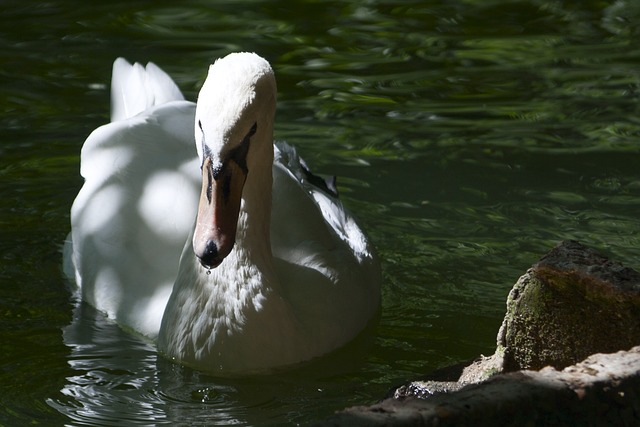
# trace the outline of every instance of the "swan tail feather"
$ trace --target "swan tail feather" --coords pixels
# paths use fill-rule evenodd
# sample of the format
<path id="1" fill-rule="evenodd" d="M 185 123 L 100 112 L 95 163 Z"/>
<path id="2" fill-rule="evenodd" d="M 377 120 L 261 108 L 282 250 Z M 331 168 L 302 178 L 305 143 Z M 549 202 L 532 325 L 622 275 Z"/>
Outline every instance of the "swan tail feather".
<path id="1" fill-rule="evenodd" d="M 111 121 L 114 122 L 132 117 L 152 107 L 176 100 L 184 100 L 184 97 L 175 83 L 164 71 L 151 62 L 144 66 L 139 63 L 131 64 L 123 58 L 117 58 L 114 62 L 112 70 L 111 97 Z"/>

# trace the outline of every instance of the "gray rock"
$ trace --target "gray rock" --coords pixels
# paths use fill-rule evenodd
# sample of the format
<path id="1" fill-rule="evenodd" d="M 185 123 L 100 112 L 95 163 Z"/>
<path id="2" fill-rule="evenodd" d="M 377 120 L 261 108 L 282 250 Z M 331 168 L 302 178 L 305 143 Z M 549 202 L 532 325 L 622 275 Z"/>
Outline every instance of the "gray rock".
<path id="1" fill-rule="evenodd" d="M 550 367 L 537 371 L 522 371 L 498 375 L 482 383 L 469 385 L 454 393 L 439 394 L 428 399 L 406 398 L 401 401 L 391 398 L 373 406 L 349 408 L 318 424 L 322 426 L 404 426 L 411 425 L 444 427 L 449 426 L 602 426 L 640 426 L 640 346 L 613 354 L 597 354 L 576 365 L 558 371 Z"/>
<path id="2" fill-rule="evenodd" d="M 640 273 L 613 261 L 574 241 L 565 241 L 554 248 L 520 278 L 508 296 L 506 314 L 497 338 L 497 348 L 494 355 L 487 357 L 482 356 L 461 371 L 458 366 L 444 372 L 460 374 L 457 381 L 450 381 L 450 377 L 433 376 L 410 382 L 392 391 L 387 399 L 373 406 L 349 408 L 318 425 L 329 426 L 391 426 L 410 425 L 433 426 L 575 426 L 640 426 L 640 346 L 632 347 L 640 343 Z"/>
<path id="3" fill-rule="evenodd" d="M 594 353 L 603 352 L 613 352 L 640 344 L 640 273 L 617 262 L 612 261 L 577 242 L 567 240 L 554 248 L 520 278 L 509 294 L 507 302 L 507 313 L 498 334 L 498 353 L 504 354 L 504 371 L 515 371 L 521 369 L 540 369 L 549 365 L 560 369 L 575 363 Z"/>
<path id="4" fill-rule="evenodd" d="M 425 399 L 440 394 L 456 391 L 462 388 L 463 384 L 456 382 L 432 381 L 416 380 L 395 389 L 392 397 L 397 400 L 403 400 L 409 398 L 416 398 Z"/>

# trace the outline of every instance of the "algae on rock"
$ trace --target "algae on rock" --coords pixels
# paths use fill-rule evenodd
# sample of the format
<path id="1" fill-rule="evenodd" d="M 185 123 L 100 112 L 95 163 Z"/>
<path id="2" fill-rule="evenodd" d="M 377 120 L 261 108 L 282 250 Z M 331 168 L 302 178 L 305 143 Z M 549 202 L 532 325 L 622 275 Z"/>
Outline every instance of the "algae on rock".
<path id="1" fill-rule="evenodd" d="M 498 350 L 504 352 L 504 370 L 537 369 L 550 366 L 561 369 L 598 352 L 607 353 L 630 348 L 640 342 L 640 273 L 608 259 L 575 241 L 565 241 L 552 250 L 522 276 L 511 290 L 507 302 L 507 313 L 498 334 Z"/>

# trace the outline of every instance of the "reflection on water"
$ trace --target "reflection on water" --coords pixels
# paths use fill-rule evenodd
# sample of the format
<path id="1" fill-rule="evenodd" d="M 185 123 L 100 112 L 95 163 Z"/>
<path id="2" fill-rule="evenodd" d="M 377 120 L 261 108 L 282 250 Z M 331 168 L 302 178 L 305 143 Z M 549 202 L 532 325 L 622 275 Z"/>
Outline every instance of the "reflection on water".
<path id="1" fill-rule="evenodd" d="M 50 399 L 48 403 L 65 414 L 78 423 L 93 425 L 122 425 L 123 422 L 136 420 L 130 418 L 132 412 L 139 415 L 138 423 L 145 421 L 155 423 L 166 420 L 161 399 L 153 392 L 157 389 L 158 381 L 156 363 L 157 356 L 153 346 L 139 340 L 123 331 L 89 306 L 78 302 L 74 309 L 72 323 L 63 329 L 63 341 L 70 348 L 69 363 L 73 375 L 66 377 L 66 382 L 61 392 L 65 399 Z"/>
<path id="2" fill-rule="evenodd" d="M 637 42 L 640 5 L 631 1 L 574 3 L 550 0 L 486 1 L 286 1 L 117 1 L 98 4 L 69 0 L 28 3 L 6 0 L 0 13 L 0 195 L 0 425 L 54 423 L 71 425 L 284 423 L 317 420 L 344 406 L 374 402 L 394 383 L 492 350 L 509 288 L 527 267 L 560 239 L 575 238 L 633 265 L 640 256 L 640 120 L 640 49 Z M 119 329 L 87 306 L 69 302 L 69 291 L 61 275 L 59 248 L 69 229 L 69 207 L 81 184 L 78 171 L 80 144 L 90 131 L 107 120 L 109 71 L 114 57 L 156 62 L 174 77 L 189 99 L 194 99 L 210 60 L 234 50 L 254 50 L 272 61 L 280 91 L 275 135 L 295 145 L 311 166 L 320 173 L 336 174 L 344 203 L 355 213 L 379 250 L 384 269 L 383 302 L 379 323 L 357 342 L 342 351 L 289 372 L 257 378 L 219 379 L 176 366 L 159 356 L 153 346 Z"/>
<path id="3" fill-rule="evenodd" d="M 70 370 L 58 397 L 47 399 L 47 403 L 79 425 L 124 425 L 174 424 L 183 421 L 192 424 L 240 425 L 307 421 L 318 414 L 325 416 L 329 414 L 324 407 L 330 402 L 336 409 L 355 397 L 345 397 L 343 393 L 358 392 L 363 377 L 355 377 L 364 354 L 371 346 L 370 337 L 363 336 L 348 348 L 320 361 L 312 362 L 294 370 L 261 377 L 217 378 L 176 365 L 158 355 L 153 345 L 121 329 L 87 304 L 77 302 L 74 309 L 72 323 L 63 328 L 63 339 L 70 352 L 67 358 Z M 369 391 L 364 395 L 373 398 Z"/>

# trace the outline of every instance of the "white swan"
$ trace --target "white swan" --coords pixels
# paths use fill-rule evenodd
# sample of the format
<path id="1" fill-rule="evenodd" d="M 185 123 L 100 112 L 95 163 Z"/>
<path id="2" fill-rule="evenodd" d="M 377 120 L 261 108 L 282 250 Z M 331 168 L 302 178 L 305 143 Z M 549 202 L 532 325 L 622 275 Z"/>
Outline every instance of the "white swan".
<path id="1" fill-rule="evenodd" d="M 123 326 L 157 341 L 159 351 L 176 361 L 201 370 L 218 373 L 243 373 L 267 370 L 308 360 L 344 345 L 364 328 L 378 309 L 380 296 L 380 266 L 368 240 L 327 186 L 313 186 L 314 178 L 291 146 L 273 144 L 273 124 L 276 102 L 276 82 L 269 62 L 252 53 L 234 53 L 213 63 L 195 104 L 186 101 L 171 78 L 151 62 L 145 67 L 118 58 L 113 66 L 112 94 L 112 122 L 95 130 L 86 141 L 81 152 L 81 174 L 86 180 L 71 209 L 71 237 L 65 245 L 65 272 L 76 281 L 83 298 Z"/>

